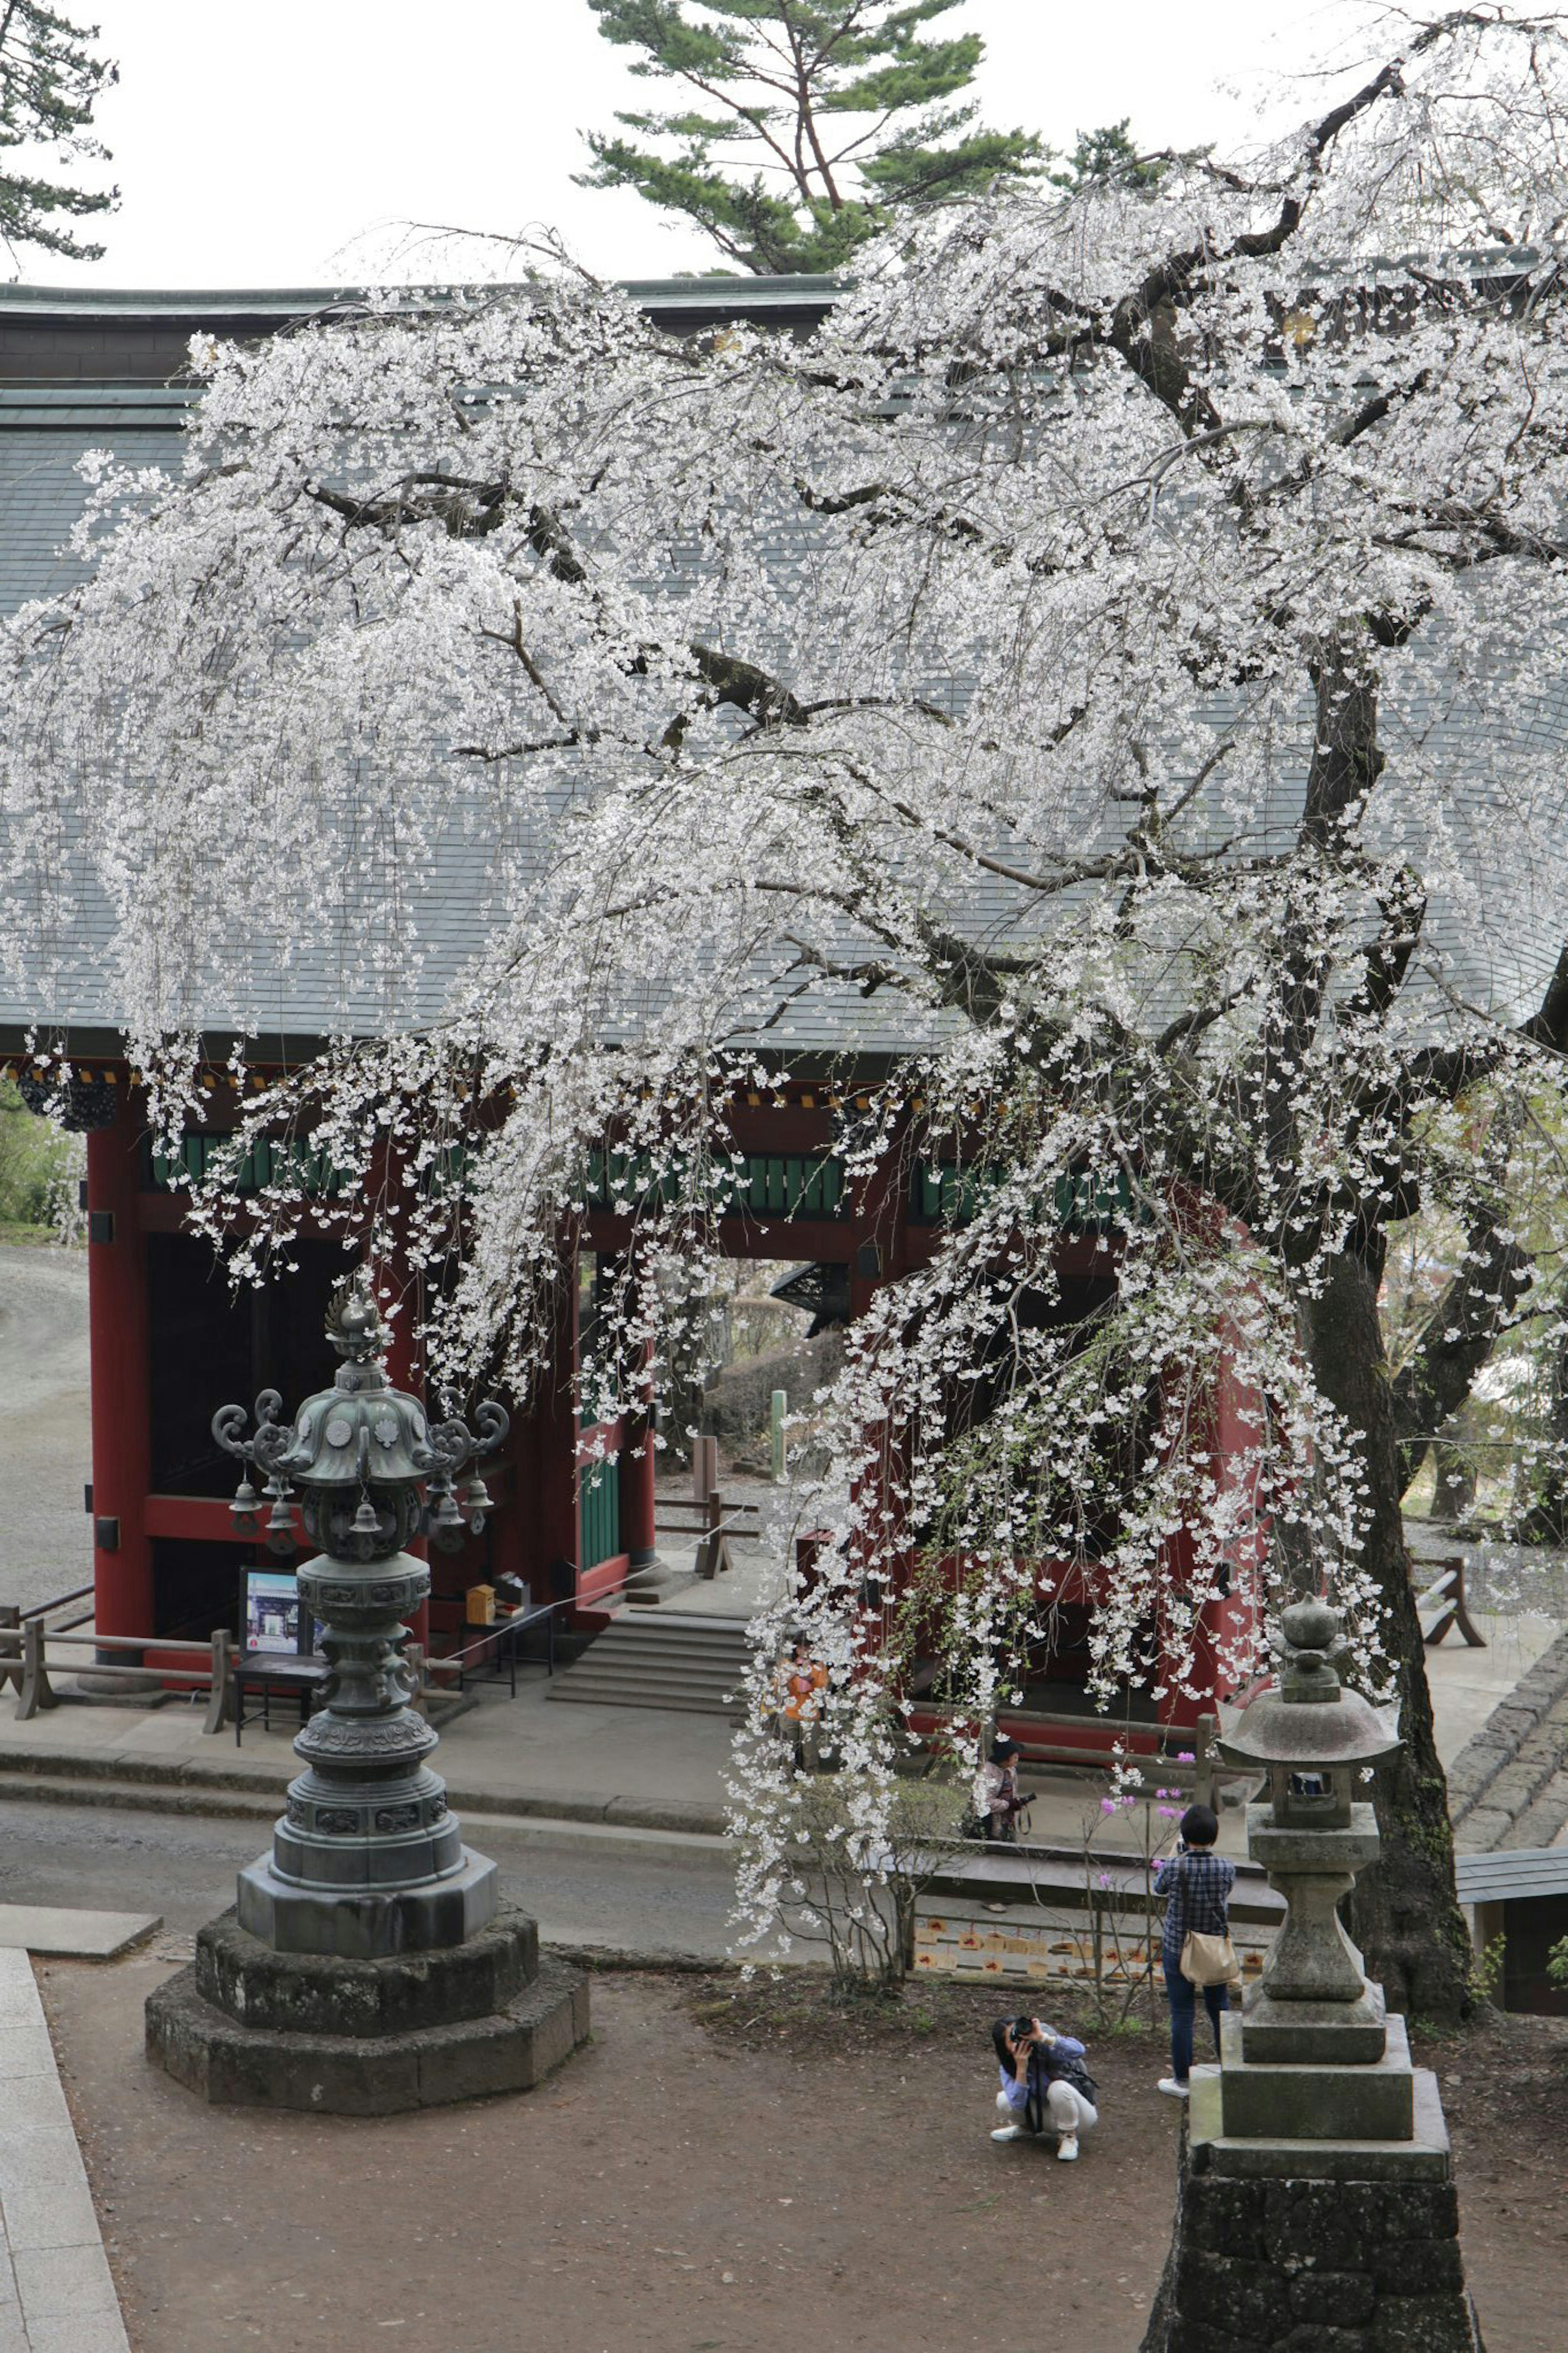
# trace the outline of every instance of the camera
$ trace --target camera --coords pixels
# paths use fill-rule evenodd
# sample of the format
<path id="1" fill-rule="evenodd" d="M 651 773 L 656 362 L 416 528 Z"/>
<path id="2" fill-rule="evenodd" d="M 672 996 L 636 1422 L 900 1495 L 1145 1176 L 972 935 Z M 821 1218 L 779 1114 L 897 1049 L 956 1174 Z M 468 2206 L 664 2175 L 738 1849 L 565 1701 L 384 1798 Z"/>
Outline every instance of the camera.
<path id="1" fill-rule="evenodd" d="M 1026 2015 L 1014 2019 L 1011 2031 L 1015 2045 L 1033 2037 L 1035 2031 L 1035 2021 L 1032 2017 Z"/>

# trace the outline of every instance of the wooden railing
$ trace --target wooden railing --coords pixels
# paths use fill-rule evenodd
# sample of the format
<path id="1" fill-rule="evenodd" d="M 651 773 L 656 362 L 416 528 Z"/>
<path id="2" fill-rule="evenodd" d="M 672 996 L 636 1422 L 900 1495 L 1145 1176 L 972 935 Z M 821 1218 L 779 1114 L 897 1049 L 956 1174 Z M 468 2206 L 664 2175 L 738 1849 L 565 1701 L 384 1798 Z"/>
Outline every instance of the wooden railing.
<path id="1" fill-rule="evenodd" d="M 1139 1766 L 1145 1778 L 1190 1795 L 1191 1801 L 1215 1806 L 1217 1780 L 1232 1772 L 1219 1761 L 1215 1745 L 1218 1730 L 1218 1717 L 1205 1714 L 1193 1727 L 1174 1732 L 1156 1725 L 1131 1727 L 1135 1733 L 1149 1732 L 1158 1744 L 1146 1751 L 1128 1746 L 1129 1761 Z M 1080 1732 L 1096 1719 L 1064 1715 L 1032 1718 L 1020 1743 L 1022 1763 L 1105 1769 L 1105 1756 L 1081 1742 L 1066 1741 L 1056 1736 L 1069 1730 Z M 1045 1737 L 1033 1737 L 1037 1724 Z"/>
<path id="2" fill-rule="evenodd" d="M 49 1679 L 50 1654 L 57 1672 L 68 1662 L 58 1655 L 65 1649 L 85 1650 L 96 1654 L 86 1665 L 95 1677 L 133 1689 L 145 1689 L 152 1683 L 208 1689 L 209 1699 L 203 1729 L 207 1735 L 219 1732 L 228 1718 L 233 1639 L 226 1627 L 216 1630 L 207 1643 L 67 1631 L 47 1625 L 41 1613 L 28 1613 L 21 1619 L 19 1662 L 0 1650 L 5 1680 L 17 1681 L 16 1720 L 29 1720 L 43 1710 L 62 1704 Z M 134 1663 L 118 1664 L 101 1654 L 117 1651 L 135 1653 Z M 165 1659 L 202 1660 L 200 1667 L 164 1664 Z M 149 1670 L 142 1662 L 149 1650 L 157 1653 L 159 1664 Z M 0 1630 L 0 1643 L 8 1630 L 15 1641 L 17 1630 Z"/>
<path id="3" fill-rule="evenodd" d="M 47 1624 L 58 1611 L 74 1608 L 74 1615 L 60 1619 L 54 1630 L 63 1632 L 91 1621 L 94 1614 L 94 1586 L 88 1584 L 25 1609 L 16 1604 L 0 1604 L 0 1690 L 12 1683 L 21 1692 L 23 1667 L 23 1629 L 33 1620 Z"/>
<path id="4" fill-rule="evenodd" d="M 750 1502 L 725 1503 L 719 1488 L 713 1487 L 704 1499 L 658 1498 L 656 1507 L 656 1526 L 670 1534 L 696 1535 L 699 1540 L 694 1567 L 696 1575 L 710 1579 L 731 1567 L 728 1541 L 731 1535 L 757 1536 L 761 1532 L 761 1504 Z"/>
<path id="5" fill-rule="evenodd" d="M 1226 1765 L 1217 1754 L 1218 1716 L 1202 1715 L 1193 1727 L 1173 1727 L 1154 1724 L 1125 1725 L 1092 1715 L 1003 1711 L 1005 1722 L 1015 1726 L 1022 1767 L 1065 1767 L 1103 1774 L 1109 1762 L 1108 1743 L 1112 1732 L 1124 1736 L 1128 1761 L 1139 1767 L 1145 1785 L 1178 1790 L 1191 1801 L 1215 1807 L 1220 1781 L 1250 1778 L 1244 1770 Z M 920 1713 L 944 1719 L 952 1713 L 941 1703 L 927 1703 Z M 1137 1736 L 1147 1736 L 1152 1745 L 1145 1749 L 1132 1746 Z M 1098 1735 L 1098 1739 L 1062 1737 L 1064 1734 Z"/>
<path id="6" fill-rule="evenodd" d="M 1425 1645 L 1435 1646 L 1441 1641 L 1451 1627 L 1456 1626 L 1467 1646 L 1486 1647 L 1486 1642 L 1468 1614 L 1465 1583 L 1465 1556 L 1460 1554 L 1443 1559 L 1413 1563 L 1413 1581 L 1420 1588 L 1422 1579 L 1431 1576 L 1431 1581 L 1416 1592 L 1415 1603 Z"/>

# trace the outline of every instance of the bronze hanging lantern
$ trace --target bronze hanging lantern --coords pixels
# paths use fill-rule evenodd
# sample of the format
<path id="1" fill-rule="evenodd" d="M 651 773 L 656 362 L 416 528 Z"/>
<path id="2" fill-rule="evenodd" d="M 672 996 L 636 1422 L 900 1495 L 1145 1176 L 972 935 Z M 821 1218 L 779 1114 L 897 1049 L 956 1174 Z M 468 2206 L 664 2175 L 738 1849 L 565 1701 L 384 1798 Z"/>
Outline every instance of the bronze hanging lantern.
<path id="1" fill-rule="evenodd" d="M 404 1547 L 427 1525 L 423 1487 L 437 1504 L 429 1525 L 437 1531 L 465 1525 L 450 1493 L 455 1475 L 505 1438 L 510 1418 L 497 1403 L 479 1407 L 473 1430 L 457 1418 L 431 1426 L 420 1400 L 391 1387 L 378 1361 L 387 1337 L 364 1277 L 354 1276 L 333 1296 L 326 1334 L 342 1360 L 333 1386 L 307 1398 L 287 1423 L 277 1391 L 263 1392 L 248 1439 L 244 1409 L 227 1405 L 214 1417 L 214 1435 L 226 1450 L 267 1473 L 269 1534 L 292 1546 L 296 1493 L 308 1535 L 321 1549 L 298 1573 L 300 1606 L 322 1622 L 326 1702 L 293 1744 L 305 1769 L 290 1786 L 270 1854 L 239 1873 L 239 1922 L 275 1949 L 362 1957 L 458 1944 L 495 1912 L 495 1865 L 468 1852 L 428 1757 L 438 1743 L 429 1725 L 410 1706 L 411 1681 L 402 1652 L 410 1618 L 429 1592 L 429 1568 Z M 247 1470 L 235 1503 L 256 1494 Z"/>

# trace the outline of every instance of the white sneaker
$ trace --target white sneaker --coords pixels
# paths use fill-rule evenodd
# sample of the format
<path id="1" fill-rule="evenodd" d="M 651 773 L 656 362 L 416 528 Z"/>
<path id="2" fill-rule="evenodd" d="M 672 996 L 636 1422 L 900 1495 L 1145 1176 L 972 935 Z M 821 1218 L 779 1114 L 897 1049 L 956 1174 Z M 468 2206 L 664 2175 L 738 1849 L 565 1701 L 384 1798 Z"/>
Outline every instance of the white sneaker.
<path id="1" fill-rule="evenodd" d="M 1022 2128 L 1012 2124 L 993 2129 L 990 2135 L 993 2141 L 1000 2143 L 1012 2141 L 1024 2137 Z"/>
<path id="2" fill-rule="evenodd" d="M 1189 2095 L 1189 2084 L 1170 2077 L 1160 2080 L 1158 2087 L 1161 2093 L 1178 2099 L 1186 2099 Z"/>
<path id="3" fill-rule="evenodd" d="M 1076 2161 L 1079 2154 L 1078 2137 L 1075 2133 L 1062 2136 L 1059 2140 L 1057 2154 L 1058 2161 Z"/>

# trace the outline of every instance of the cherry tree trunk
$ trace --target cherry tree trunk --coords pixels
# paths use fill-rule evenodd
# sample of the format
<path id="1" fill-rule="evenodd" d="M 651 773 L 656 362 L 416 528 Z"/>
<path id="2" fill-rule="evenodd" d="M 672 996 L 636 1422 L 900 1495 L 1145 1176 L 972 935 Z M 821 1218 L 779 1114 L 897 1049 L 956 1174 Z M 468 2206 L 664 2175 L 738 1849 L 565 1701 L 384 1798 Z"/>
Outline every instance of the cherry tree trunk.
<path id="1" fill-rule="evenodd" d="M 1471 2010 L 1469 1940 L 1457 1901 L 1446 1777 L 1436 1751 L 1430 1695 L 1400 1510 L 1401 1485 L 1388 1371 L 1378 1310 L 1376 1264 L 1352 1250 L 1329 1261 L 1326 1286 L 1305 1308 L 1306 1333 L 1315 1380 L 1352 1429 L 1360 1431 L 1371 1510 L 1365 1562 L 1383 1597 L 1384 1635 L 1397 1675 L 1404 1746 L 1396 1759 L 1378 1771 L 1373 1794 L 1383 1844 L 1381 1859 L 1356 1884 L 1350 1924 L 1373 1977 L 1383 1983 L 1391 2007 L 1432 2021 L 1458 2021 Z"/>

